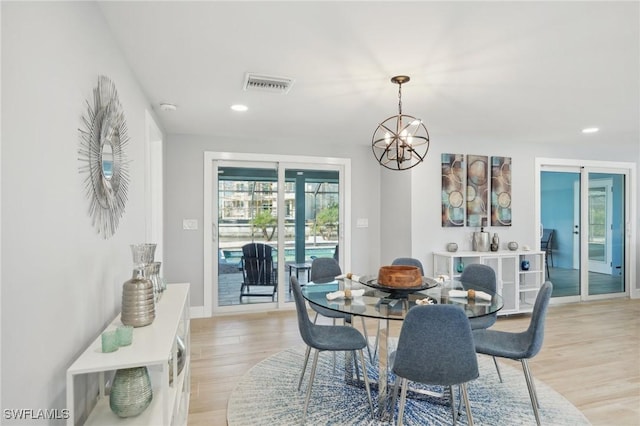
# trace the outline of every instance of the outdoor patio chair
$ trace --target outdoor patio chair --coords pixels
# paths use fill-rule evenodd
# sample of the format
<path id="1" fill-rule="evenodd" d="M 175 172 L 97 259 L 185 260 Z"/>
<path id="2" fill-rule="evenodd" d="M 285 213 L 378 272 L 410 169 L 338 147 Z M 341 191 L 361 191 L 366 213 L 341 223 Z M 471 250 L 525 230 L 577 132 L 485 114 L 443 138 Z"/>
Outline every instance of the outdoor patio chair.
<path id="1" fill-rule="evenodd" d="M 249 243 L 242 246 L 243 255 L 240 262 L 243 275 L 243 280 L 240 291 L 240 302 L 244 296 L 265 297 L 271 297 L 274 302 L 277 291 L 277 270 L 272 255 L 273 247 L 262 243 Z M 251 287 L 272 287 L 272 293 L 258 292 L 251 293 Z"/>

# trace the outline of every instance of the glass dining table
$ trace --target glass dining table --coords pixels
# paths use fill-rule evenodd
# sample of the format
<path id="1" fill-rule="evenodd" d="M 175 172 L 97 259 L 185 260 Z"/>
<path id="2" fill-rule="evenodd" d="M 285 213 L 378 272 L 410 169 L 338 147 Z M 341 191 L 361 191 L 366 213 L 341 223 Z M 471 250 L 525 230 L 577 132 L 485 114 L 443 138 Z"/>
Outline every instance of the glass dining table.
<path id="1" fill-rule="evenodd" d="M 491 297 L 489 301 L 478 298 L 457 297 L 464 286 L 458 281 L 438 282 L 432 279 L 424 277 L 422 286 L 417 289 L 400 290 L 378 285 L 376 277 L 364 276 L 357 279 L 342 278 L 328 283 L 309 283 L 302 287 L 302 295 L 309 303 L 339 312 L 378 320 L 377 346 L 374 342 L 373 353 L 369 347 L 370 360 L 377 358 L 378 376 L 377 386 L 378 392 L 378 418 L 386 421 L 391 419 L 393 414 L 391 387 L 388 382 L 389 374 L 389 356 L 392 351 L 390 336 L 390 321 L 403 321 L 409 309 L 419 304 L 450 304 L 458 306 L 465 312 L 468 318 L 475 318 L 497 313 L 503 306 L 503 299 L 499 294 L 482 290 Z M 365 291 L 361 296 L 339 297 L 329 300 L 327 294 L 339 291 L 345 292 L 358 290 L 355 294 Z M 352 374 L 348 372 L 348 378 L 352 379 Z M 352 365 L 349 361 L 344 365 Z"/>

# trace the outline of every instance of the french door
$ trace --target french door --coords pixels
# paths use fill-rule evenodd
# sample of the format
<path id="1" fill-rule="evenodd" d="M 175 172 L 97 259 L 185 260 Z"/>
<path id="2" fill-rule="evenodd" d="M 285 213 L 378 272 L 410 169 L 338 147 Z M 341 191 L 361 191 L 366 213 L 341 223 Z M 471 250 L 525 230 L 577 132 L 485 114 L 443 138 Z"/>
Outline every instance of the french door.
<path id="1" fill-rule="evenodd" d="M 294 305 L 290 288 L 290 276 L 295 275 L 303 283 L 308 280 L 311 263 L 315 257 L 337 257 L 343 266 L 348 226 L 343 225 L 348 214 L 348 205 L 345 201 L 345 191 L 348 187 L 349 160 L 241 154 L 205 153 L 205 240 L 204 244 L 205 262 L 205 315 L 226 312 L 289 308 Z M 256 274 L 245 259 L 243 250 L 256 245 L 269 253 L 270 260 L 262 264 L 270 271 L 257 273 L 261 278 L 268 277 L 255 285 L 244 286 L 251 281 L 251 274 Z"/>
<path id="2" fill-rule="evenodd" d="M 554 285 L 553 297 L 565 297 L 569 299 L 582 300 L 629 295 L 629 272 L 635 261 L 630 256 L 630 242 L 626 230 L 630 225 L 630 169 L 625 164 L 596 162 L 581 164 L 564 160 L 536 159 L 538 180 L 539 204 L 536 208 L 541 229 L 553 230 L 553 242 L 547 258 L 549 279 Z"/>

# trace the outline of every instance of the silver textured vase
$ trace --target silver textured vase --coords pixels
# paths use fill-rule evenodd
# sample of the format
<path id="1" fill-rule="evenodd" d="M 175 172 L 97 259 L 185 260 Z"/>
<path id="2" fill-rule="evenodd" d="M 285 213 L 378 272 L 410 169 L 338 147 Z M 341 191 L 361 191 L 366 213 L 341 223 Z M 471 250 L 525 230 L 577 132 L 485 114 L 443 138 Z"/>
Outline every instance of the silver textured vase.
<path id="1" fill-rule="evenodd" d="M 130 325 L 134 327 L 142 327 L 151 324 L 155 318 L 155 296 L 153 284 L 151 280 L 145 276 L 143 267 L 134 269 L 132 278 L 123 284 L 122 301 L 121 316 L 121 320 L 124 325 Z"/>
<path id="2" fill-rule="evenodd" d="M 141 413 L 148 407 L 152 400 L 153 396 L 149 375 L 147 367 L 136 367 L 132 368 L 120 369 L 116 371 L 110 393 L 110 409 L 117 415 L 124 418 L 137 416 Z"/>

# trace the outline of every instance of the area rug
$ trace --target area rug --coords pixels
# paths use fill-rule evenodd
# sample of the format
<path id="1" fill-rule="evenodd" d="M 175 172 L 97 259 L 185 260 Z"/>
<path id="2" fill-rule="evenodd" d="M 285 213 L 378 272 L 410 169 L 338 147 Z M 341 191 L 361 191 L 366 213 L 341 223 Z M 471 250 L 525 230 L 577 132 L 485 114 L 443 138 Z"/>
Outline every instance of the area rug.
<path id="1" fill-rule="evenodd" d="M 302 413 L 312 357 L 300 392 L 296 390 L 304 357 L 305 346 L 301 346 L 281 352 L 259 363 L 248 371 L 231 394 L 227 409 L 228 426 L 267 425 L 302 425 Z M 504 383 L 500 383 L 491 357 L 479 356 L 480 377 L 467 386 L 475 425 L 536 425 L 535 420 L 522 370 L 500 362 L 501 371 Z M 346 384 L 344 378 L 344 356 L 338 355 L 334 372 L 333 354 L 324 352 L 320 355 L 305 425 L 382 425 L 386 423 L 371 419 L 364 388 Z M 542 425 L 574 426 L 590 424 L 581 412 L 562 396 L 544 383 L 536 380 L 536 388 L 541 407 L 540 412 Z M 407 399 L 404 420 L 405 425 L 450 425 L 452 421 L 450 406 L 428 400 Z M 369 379 L 377 379 L 377 370 L 368 365 Z M 459 417 L 458 424 L 468 424 L 463 408 L 463 415 Z M 371 391 L 375 406 L 377 392 Z"/>

